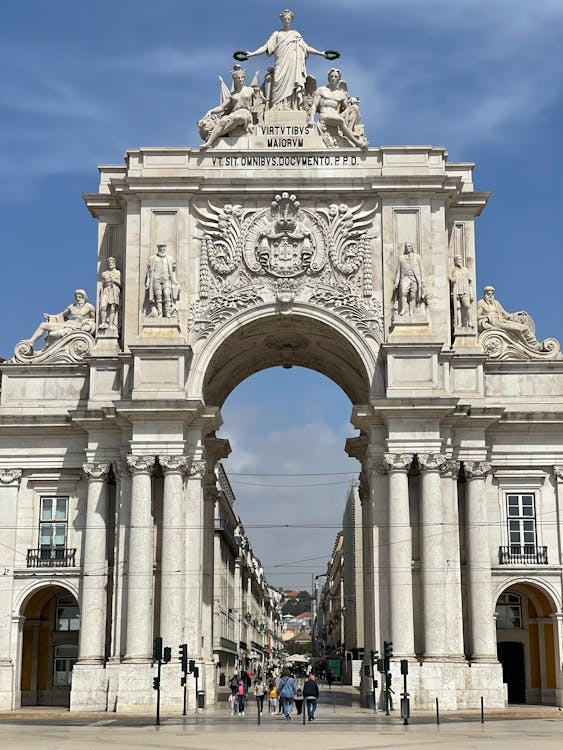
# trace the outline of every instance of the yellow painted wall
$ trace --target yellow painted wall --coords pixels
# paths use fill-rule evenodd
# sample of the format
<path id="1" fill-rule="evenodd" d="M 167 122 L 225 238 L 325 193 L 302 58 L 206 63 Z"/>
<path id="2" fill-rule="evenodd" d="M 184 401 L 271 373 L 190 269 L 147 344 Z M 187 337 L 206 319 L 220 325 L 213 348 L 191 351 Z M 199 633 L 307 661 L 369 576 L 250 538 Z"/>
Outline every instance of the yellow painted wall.
<path id="1" fill-rule="evenodd" d="M 541 685 L 541 678 L 539 652 L 539 646 L 538 627 L 537 623 L 531 623 L 529 626 L 529 640 L 530 662 L 530 687 L 533 688 L 539 689 Z"/>
<path id="2" fill-rule="evenodd" d="M 546 688 L 555 688 L 556 686 L 555 644 L 553 624 L 544 624 L 545 654 L 546 663 L 545 667 L 546 679 Z"/>

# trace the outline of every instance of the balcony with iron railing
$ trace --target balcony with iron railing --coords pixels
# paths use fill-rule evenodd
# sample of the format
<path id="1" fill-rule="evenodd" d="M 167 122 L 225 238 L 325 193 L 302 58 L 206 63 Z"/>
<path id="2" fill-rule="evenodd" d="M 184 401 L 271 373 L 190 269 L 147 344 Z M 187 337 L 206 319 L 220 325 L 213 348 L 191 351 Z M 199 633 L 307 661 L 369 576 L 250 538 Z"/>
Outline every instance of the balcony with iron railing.
<path id="1" fill-rule="evenodd" d="M 31 568 L 75 567 L 75 564 L 76 548 L 48 547 L 40 547 L 42 548 L 27 549 L 26 566 Z"/>
<path id="2" fill-rule="evenodd" d="M 506 546 L 499 546 L 499 564 L 504 565 L 520 565 L 524 564 L 543 565 L 548 565 L 547 546 L 521 545 L 510 545 Z"/>

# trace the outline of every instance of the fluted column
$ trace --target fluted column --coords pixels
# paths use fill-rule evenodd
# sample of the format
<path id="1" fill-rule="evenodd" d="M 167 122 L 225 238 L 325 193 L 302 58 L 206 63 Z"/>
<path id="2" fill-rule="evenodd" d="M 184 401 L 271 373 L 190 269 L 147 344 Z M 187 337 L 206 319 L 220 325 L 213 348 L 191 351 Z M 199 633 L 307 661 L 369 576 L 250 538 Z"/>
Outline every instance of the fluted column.
<path id="1" fill-rule="evenodd" d="M 203 485 L 206 468 L 206 461 L 201 459 L 191 461 L 187 476 L 186 489 L 186 576 L 185 625 L 185 636 L 190 652 L 202 657 L 202 610 L 203 588 L 203 544 L 204 512 Z"/>
<path id="2" fill-rule="evenodd" d="M 107 601 L 106 594 L 108 570 L 107 559 L 107 520 L 108 506 L 106 481 L 109 470 L 109 463 L 85 463 L 82 468 L 88 479 L 88 489 L 85 532 L 83 537 L 84 557 L 80 602 L 81 620 L 79 650 L 79 663 L 103 663 L 105 658 L 105 634 L 107 610 Z"/>
<path id="3" fill-rule="evenodd" d="M 214 557 L 215 515 L 215 504 L 217 496 L 216 483 L 216 477 L 214 471 L 207 469 L 204 482 L 203 539 L 203 553 L 202 557 L 203 567 L 202 596 L 202 647 L 204 656 L 209 659 L 213 659 L 213 610 L 214 588 Z"/>
<path id="4" fill-rule="evenodd" d="M 128 455 L 127 464 L 132 477 L 131 488 L 131 504 L 128 564 L 127 631 L 127 646 L 125 660 L 130 661 L 149 661 L 152 657 L 153 613 L 153 522 L 151 510 L 151 475 L 155 460 L 154 456 Z"/>
<path id="5" fill-rule="evenodd" d="M 406 658 L 414 656 L 414 632 L 412 570 L 412 533 L 410 523 L 408 481 L 407 473 L 413 458 L 412 454 L 385 454 L 385 462 L 389 468 L 389 556 L 391 639 L 394 645 L 394 655 Z"/>
<path id="6" fill-rule="evenodd" d="M 443 541 L 442 504 L 440 470 L 446 460 L 445 456 L 438 454 L 418 454 L 418 461 L 422 474 L 421 525 L 420 537 L 421 547 L 421 576 L 423 607 L 424 637 L 424 654 L 426 659 L 438 659 L 444 656 L 446 644 L 446 608 L 444 579 L 445 575 L 445 568 L 443 550 Z"/>
<path id="7" fill-rule="evenodd" d="M 366 472 L 370 473 L 372 462 L 365 460 L 364 469 L 360 478 L 359 494 L 362 512 L 362 557 L 363 579 L 363 604 L 364 626 L 364 651 L 366 662 L 369 662 L 369 651 L 376 648 L 375 609 L 374 569 L 373 520 L 373 508 L 369 483 L 366 478 Z"/>
<path id="8" fill-rule="evenodd" d="M 184 642 L 185 570 L 184 487 L 184 478 L 188 459 L 183 456 L 159 455 L 159 460 L 164 476 L 162 535 L 160 618 L 160 635 L 166 645 L 172 646 Z"/>
<path id="9" fill-rule="evenodd" d="M 459 535 L 459 523 L 457 483 L 459 470 L 459 463 L 454 460 L 447 460 L 440 468 L 442 488 L 442 515 L 444 524 L 443 543 L 443 555 L 445 563 L 444 579 L 446 603 L 446 633 L 448 660 L 464 661 L 463 614 L 462 601 Z"/>
<path id="10" fill-rule="evenodd" d="M 491 467 L 488 462 L 464 462 L 465 477 L 467 481 L 466 502 L 467 530 L 467 574 L 471 629 L 471 660 L 476 661 L 496 661 L 496 639 L 494 629 L 493 606 L 491 600 L 491 558 L 490 554 L 486 494 L 485 477 Z"/>

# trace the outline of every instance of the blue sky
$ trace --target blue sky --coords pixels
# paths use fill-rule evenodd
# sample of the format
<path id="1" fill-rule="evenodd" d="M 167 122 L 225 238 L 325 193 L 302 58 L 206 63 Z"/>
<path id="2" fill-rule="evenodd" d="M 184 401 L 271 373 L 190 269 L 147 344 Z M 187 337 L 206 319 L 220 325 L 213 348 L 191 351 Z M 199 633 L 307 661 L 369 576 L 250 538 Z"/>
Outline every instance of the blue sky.
<path id="1" fill-rule="evenodd" d="M 20 0 L 5 7 L 0 32 L 1 217 L 3 230 L 2 291 L 0 298 L 0 356 L 10 357 L 16 341 L 29 336 L 45 312 L 62 311 L 78 286 L 95 296 L 96 226 L 84 206 L 80 193 L 97 191 L 97 164 L 120 163 L 127 147 L 199 144 L 195 121 L 218 100 L 217 74 L 228 77 L 234 49 L 256 49 L 277 26 L 282 3 L 269 1 L 194 3 L 187 0 L 97 0 L 96 4 L 66 0 Z M 475 161 L 475 188 L 492 191 L 491 201 L 477 225 L 478 289 L 487 282 L 496 285 L 498 298 L 508 310 L 526 309 L 535 319 L 538 335 L 563 338 L 563 297 L 560 286 L 562 174 L 563 3 L 559 0 L 301 0 L 290 5 L 296 12 L 295 26 L 312 46 L 341 50 L 340 66 L 353 94 L 361 98 L 361 110 L 371 144 L 429 144 L 446 147 L 451 161 Z M 341 450 L 351 406 L 344 395 L 322 376 L 295 371 L 261 373 L 235 390 L 224 407 L 225 429 L 236 449 L 226 466 L 230 471 L 274 473 L 282 464 L 298 471 L 352 471 Z M 342 510 L 343 485 L 275 490 L 242 485 L 234 484 L 253 543 L 274 583 L 299 584 L 298 570 L 268 567 L 273 563 L 329 554 L 336 529 L 292 531 L 249 529 L 258 516 L 278 521 L 320 514 L 337 526 Z M 315 57 L 308 68 L 324 81 L 328 63 Z M 264 56 L 247 64 L 248 73 L 266 69 Z"/>

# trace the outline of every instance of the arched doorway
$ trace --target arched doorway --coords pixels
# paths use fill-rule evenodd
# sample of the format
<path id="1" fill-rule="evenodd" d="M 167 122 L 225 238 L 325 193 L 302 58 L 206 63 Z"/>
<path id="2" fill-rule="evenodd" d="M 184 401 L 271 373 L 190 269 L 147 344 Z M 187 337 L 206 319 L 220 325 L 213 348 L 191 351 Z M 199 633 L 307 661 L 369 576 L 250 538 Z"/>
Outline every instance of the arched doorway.
<path id="1" fill-rule="evenodd" d="M 79 623 L 79 608 L 75 597 L 65 588 L 58 586 L 46 586 L 35 592 L 28 600 L 23 609 L 22 639 L 21 702 L 22 706 L 38 705 L 61 706 L 69 706 L 72 674 L 72 669 L 78 657 Z"/>
<path id="2" fill-rule="evenodd" d="M 506 686 L 508 702 L 550 705 L 556 705 L 556 680 L 557 660 L 555 634 L 553 617 L 554 607 L 549 597 L 537 586 L 531 583 L 521 582 L 508 587 L 498 597 L 496 605 L 496 623 L 498 658 L 503 668 L 503 680 Z"/>

